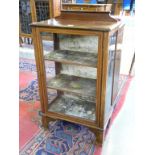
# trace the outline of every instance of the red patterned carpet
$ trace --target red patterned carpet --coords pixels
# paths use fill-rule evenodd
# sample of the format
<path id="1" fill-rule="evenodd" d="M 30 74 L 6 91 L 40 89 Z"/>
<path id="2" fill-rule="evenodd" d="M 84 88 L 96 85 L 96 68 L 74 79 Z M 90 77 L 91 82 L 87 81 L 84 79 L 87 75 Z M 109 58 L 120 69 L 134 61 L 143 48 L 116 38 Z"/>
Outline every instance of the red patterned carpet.
<path id="1" fill-rule="evenodd" d="M 19 110 L 20 108 L 19 115 L 19 125 L 20 145 L 20 149 L 39 131 L 39 129 L 38 125 L 35 121 L 35 117 L 37 116 L 37 111 L 36 113 L 35 109 L 40 109 L 40 105 L 39 101 L 34 101 L 32 100 L 28 101 L 21 99 L 20 98 Z M 19 79 L 20 85 L 20 91 L 23 88 L 27 88 L 27 87 L 30 83 L 30 82 L 36 78 L 36 75 L 33 75 L 32 72 L 30 72 L 20 71 L 20 81 Z"/>
<path id="2" fill-rule="evenodd" d="M 20 95 L 19 93 L 20 99 L 20 105 L 19 103 L 20 113 L 19 119 L 20 127 L 20 134 L 19 132 L 20 138 L 20 150 L 21 150 L 27 146 L 30 142 L 32 142 L 35 137 L 42 131 L 39 113 L 40 107 L 39 101 L 38 86 L 36 72 L 35 62 L 31 60 L 25 59 L 21 59 L 20 62 L 20 76 L 19 81 L 20 87 Z M 133 79 L 122 75 L 120 79 L 120 86 L 121 91 L 120 95 L 118 99 L 118 103 L 112 116 L 112 119 L 111 124 L 113 122 L 120 110 L 123 105 L 125 98 L 131 79 Z M 101 153 L 102 148 L 96 145 L 94 154 L 96 155 L 100 155 Z M 53 65 L 48 65 L 49 69 L 48 71 L 51 72 L 53 69 Z"/>

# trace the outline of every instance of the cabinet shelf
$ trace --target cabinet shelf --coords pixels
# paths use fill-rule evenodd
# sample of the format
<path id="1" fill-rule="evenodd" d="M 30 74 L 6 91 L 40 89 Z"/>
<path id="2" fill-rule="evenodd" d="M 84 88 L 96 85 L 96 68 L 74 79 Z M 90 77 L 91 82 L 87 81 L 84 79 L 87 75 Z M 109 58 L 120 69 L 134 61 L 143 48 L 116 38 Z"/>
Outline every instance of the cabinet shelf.
<path id="1" fill-rule="evenodd" d="M 59 113 L 67 115 L 69 115 L 82 118 L 87 119 L 94 121 L 95 121 L 95 103 L 86 101 L 84 100 L 82 100 L 65 95 L 62 95 L 58 96 L 54 101 L 53 100 L 49 106 L 48 111 L 51 112 Z"/>
<path id="2" fill-rule="evenodd" d="M 57 76 L 51 79 L 48 79 L 47 84 L 47 88 L 55 89 L 58 90 L 62 91 L 75 93 L 81 95 L 87 95 L 95 98 L 96 96 L 96 80 L 93 79 L 83 78 L 75 76 L 71 76 L 63 74 L 58 74 Z"/>
<path id="3" fill-rule="evenodd" d="M 72 64 L 84 66 L 92 67 L 96 68 L 97 66 L 97 54 L 85 52 L 70 51 L 68 50 L 56 50 L 52 52 L 45 55 L 44 58 L 45 60 L 49 60 L 63 63 Z"/>

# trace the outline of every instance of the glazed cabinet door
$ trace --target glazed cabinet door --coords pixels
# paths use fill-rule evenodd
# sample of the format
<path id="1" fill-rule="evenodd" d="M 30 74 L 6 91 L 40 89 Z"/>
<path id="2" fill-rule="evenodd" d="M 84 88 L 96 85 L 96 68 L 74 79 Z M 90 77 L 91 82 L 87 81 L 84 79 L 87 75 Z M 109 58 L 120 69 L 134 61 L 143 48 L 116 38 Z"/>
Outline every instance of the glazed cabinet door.
<path id="1" fill-rule="evenodd" d="M 110 116 L 112 113 L 113 109 L 112 104 L 113 106 L 113 88 L 114 74 L 115 64 L 116 48 L 117 33 L 116 32 L 114 33 L 109 35 L 109 38 L 106 39 L 110 40 L 108 42 L 107 60 L 108 59 L 107 68 L 107 72 L 106 89 L 105 104 L 104 117 L 104 124 L 107 124 L 109 120 Z"/>
<path id="2" fill-rule="evenodd" d="M 117 97 L 119 93 L 120 88 L 121 90 L 122 85 L 120 78 L 121 78 L 120 73 L 121 58 L 123 43 L 123 35 L 124 27 L 121 27 L 117 32 L 117 39 L 116 43 L 115 58 L 114 73 L 113 88 L 112 104 L 114 105 L 118 102 L 115 101 L 117 101 Z"/>
<path id="3" fill-rule="evenodd" d="M 102 38 L 102 33 L 93 31 L 81 31 L 66 29 L 47 29 L 39 28 L 37 32 L 40 49 L 37 54 L 41 56 L 40 57 L 38 63 L 43 66 L 41 72 L 43 72 L 39 80 L 44 80 L 43 86 L 42 95 L 44 92 L 44 103 L 45 111 L 46 115 L 52 117 L 70 121 L 87 125 L 88 124 L 92 126 L 98 126 L 99 124 L 100 97 L 101 83 L 102 50 L 101 46 Z M 53 36 L 54 40 L 53 42 L 43 40 L 43 36 Z"/>
<path id="4" fill-rule="evenodd" d="M 123 31 L 123 27 L 122 27 L 113 33 L 109 33 L 108 44 L 108 57 L 107 72 L 106 89 L 105 106 L 104 119 L 104 123 L 107 124 L 112 113 L 117 102 L 118 94 L 119 96 L 119 91 L 121 86 L 120 79 L 120 71 L 121 53 L 122 47 Z"/>

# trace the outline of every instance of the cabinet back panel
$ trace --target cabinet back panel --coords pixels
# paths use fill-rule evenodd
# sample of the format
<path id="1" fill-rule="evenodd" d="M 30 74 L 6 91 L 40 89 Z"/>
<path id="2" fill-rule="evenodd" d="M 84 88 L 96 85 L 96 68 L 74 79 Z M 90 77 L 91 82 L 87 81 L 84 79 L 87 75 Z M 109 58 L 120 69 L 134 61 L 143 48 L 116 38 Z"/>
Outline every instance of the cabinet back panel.
<path id="1" fill-rule="evenodd" d="M 96 36 L 89 36 L 73 35 L 61 35 L 63 34 L 59 35 L 59 42 L 60 40 L 59 45 L 60 49 L 70 50 L 75 51 L 84 52 L 93 53 L 97 53 L 98 51 L 98 37 Z"/>
<path id="2" fill-rule="evenodd" d="M 97 77 L 97 69 L 95 68 L 87 67 L 83 67 L 74 65 L 62 64 L 62 68 L 61 73 L 69 75 L 71 75 L 87 78 L 96 79 Z"/>

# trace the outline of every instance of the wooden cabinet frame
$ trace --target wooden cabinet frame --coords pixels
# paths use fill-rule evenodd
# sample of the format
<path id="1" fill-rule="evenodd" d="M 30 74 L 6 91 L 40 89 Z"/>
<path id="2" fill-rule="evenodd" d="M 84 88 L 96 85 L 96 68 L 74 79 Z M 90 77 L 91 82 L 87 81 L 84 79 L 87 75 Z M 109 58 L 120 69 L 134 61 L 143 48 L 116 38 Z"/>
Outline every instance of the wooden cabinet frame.
<path id="1" fill-rule="evenodd" d="M 48 122 L 52 119 L 60 119 L 72 122 L 81 124 L 89 127 L 96 133 L 98 142 L 102 143 L 103 137 L 103 133 L 106 127 L 104 125 L 108 122 L 104 122 L 105 101 L 106 95 L 106 90 L 107 72 L 108 60 L 109 40 L 109 32 L 90 31 L 82 30 L 65 29 L 53 28 L 35 28 L 33 27 L 32 31 L 34 38 L 33 37 L 34 42 L 36 61 L 37 67 L 40 92 L 41 104 L 43 116 L 42 119 L 44 128 L 48 126 Z M 96 108 L 96 123 L 82 119 L 64 115 L 62 114 L 58 114 L 50 112 L 48 112 L 47 103 L 47 96 L 46 81 L 45 68 L 44 64 L 43 51 L 41 38 L 40 34 L 41 32 L 56 33 L 66 34 L 87 35 L 96 35 L 99 37 L 98 56 L 97 79 L 97 88 L 96 95 L 97 99 Z M 107 121 L 110 119 L 110 115 L 109 118 Z"/>
<path id="2" fill-rule="evenodd" d="M 88 127 L 96 134 L 97 142 L 101 144 L 103 141 L 106 131 L 108 125 L 111 119 L 112 113 L 116 104 L 115 99 L 113 94 L 118 92 L 117 86 L 118 84 L 119 68 L 120 64 L 116 58 L 121 54 L 118 44 L 122 44 L 123 27 L 124 26 L 119 19 L 113 18 L 110 16 L 108 12 L 104 13 L 92 13 L 84 12 L 86 13 L 76 12 L 65 12 L 61 11 L 61 15 L 55 18 L 50 19 L 42 22 L 37 22 L 31 24 L 32 28 L 32 34 L 34 43 L 36 63 L 37 67 L 39 84 L 39 89 L 41 105 L 42 115 L 42 122 L 44 127 L 47 128 L 50 120 L 63 120 L 71 122 L 80 124 Z M 96 119 L 95 121 L 77 117 L 58 113 L 59 112 L 49 112 L 48 109 L 47 86 L 46 79 L 43 48 L 41 34 L 42 32 L 51 33 L 53 34 L 54 50 L 57 50 L 59 46 L 58 41 L 57 34 L 81 35 L 82 36 L 98 36 L 98 56 L 97 66 L 96 95 Z M 58 73 L 60 69 L 59 68 L 60 63 L 55 61 L 56 69 L 56 73 Z M 106 94 L 110 91 L 109 96 Z M 113 41 L 110 39 L 114 37 Z M 108 109 L 106 106 L 108 103 Z M 111 65 L 113 67 L 108 67 Z"/>

